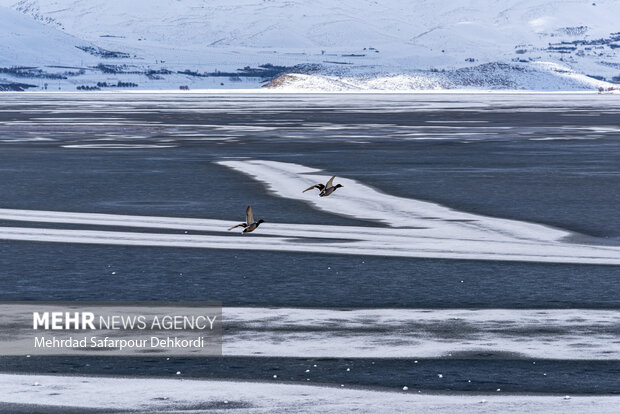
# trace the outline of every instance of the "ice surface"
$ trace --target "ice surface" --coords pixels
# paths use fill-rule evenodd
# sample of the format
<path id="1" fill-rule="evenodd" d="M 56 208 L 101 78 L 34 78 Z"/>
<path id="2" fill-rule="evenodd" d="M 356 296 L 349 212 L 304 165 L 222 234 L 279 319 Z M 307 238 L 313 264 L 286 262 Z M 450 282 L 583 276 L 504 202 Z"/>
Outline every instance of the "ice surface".
<path id="1" fill-rule="evenodd" d="M 305 385 L 281 384 L 277 378 L 270 383 L 201 380 L 129 378 L 0 374 L 0 409 L 3 403 L 37 404 L 58 407 L 128 409 L 150 412 L 164 410 L 181 410 L 195 413 L 218 412 L 230 409 L 236 413 L 269 413 L 273 412 L 336 413 L 349 412 L 372 413 L 382 412 L 407 413 L 523 413 L 527 412 L 564 414 L 568 412 L 607 414 L 616 414 L 620 401 L 619 396 L 574 396 L 569 399 L 559 395 L 544 396 L 516 395 L 480 395 L 420 394 L 413 390 L 392 392 Z"/>
<path id="2" fill-rule="evenodd" d="M 559 309 L 357 309 L 353 310 L 277 308 L 226 308 L 222 310 L 226 328 L 222 345 L 224 355 L 245 356 L 363 358 L 435 358 L 468 353 L 499 353 L 536 359 L 612 360 L 620 359 L 620 345 L 616 336 L 609 334 L 618 329 L 620 310 Z"/>
<path id="3" fill-rule="evenodd" d="M 441 257 L 584 263 L 620 264 L 620 246 L 600 246 L 568 243 L 563 240 L 571 234 L 567 231 L 527 222 L 483 216 L 461 212 L 433 203 L 389 195 L 354 180 L 339 176 L 335 182 L 345 186 L 329 197 L 319 198 L 315 193 L 299 191 L 313 184 L 326 182 L 330 175 L 309 167 L 297 164 L 259 160 L 236 161 L 230 160 L 219 163 L 248 175 L 264 184 L 274 196 L 303 201 L 324 212 L 383 223 L 396 228 L 388 229 L 367 227 L 356 243 L 350 243 L 346 248 L 351 250 L 368 247 L 374 241 L 375 249 L 381 249 L 387 255 L 401 255 L 411 257 Z M 319 226 L 324 230 L 328 226 Z"/>
<path id="4" fill-rule="evenodd" d="M 64 212 L 0 209 L 0 219 L 20 221 L 191 230 L 227 234 L 223 235 L 167 234 L 94 230 L 75 230 L 42 228 L 0 227 L 0 239 L 97 244 L 287 251 L 361 255 L 567 263 L 620 264 L 620 246 L 572 243 L 565 241 L 571 232 L 528 222 L 483 216 L 454 210 L 434 203 L 389 195 L 351 179 L 338 176 L 335 182 L 345 185 L 329 197 L 319 198 L 315 192 L 301 193 L 310 185 L 328 180 L 330 175 L 309 167 L 297 164 L 258 160 L 228 161 L 219 161 L 219 164 L 236 170 L 264 183 L 273 195 L 305 202 L 313 207 L 329 214 L 336 214 L 383 224 L 387 227 L 315 225 L 295 223 L 274 223 L 268 221 L 250 237 L 232 237 L 226 229 L 237 222 L 237 217 L 227 221 L 222 220 Z"/>

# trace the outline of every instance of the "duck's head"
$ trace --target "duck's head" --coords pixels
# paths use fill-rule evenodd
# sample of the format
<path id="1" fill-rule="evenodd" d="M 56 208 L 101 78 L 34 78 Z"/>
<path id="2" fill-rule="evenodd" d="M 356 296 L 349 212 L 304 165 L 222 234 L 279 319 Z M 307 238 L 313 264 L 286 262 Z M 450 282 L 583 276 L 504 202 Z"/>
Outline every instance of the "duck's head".
<path id="1" fill-rule="evenodd" d="M 334 187 L 336 188 L 340 188 L 344 186 L 340 184 L 339 184 L 338 184 Z"/>
<path id="2" fill-rule="evenodd" d="M 257 221 L 257 225 L 261 225 L 259 224 L 266 222 L 262 219 L 260 219 Z"/>

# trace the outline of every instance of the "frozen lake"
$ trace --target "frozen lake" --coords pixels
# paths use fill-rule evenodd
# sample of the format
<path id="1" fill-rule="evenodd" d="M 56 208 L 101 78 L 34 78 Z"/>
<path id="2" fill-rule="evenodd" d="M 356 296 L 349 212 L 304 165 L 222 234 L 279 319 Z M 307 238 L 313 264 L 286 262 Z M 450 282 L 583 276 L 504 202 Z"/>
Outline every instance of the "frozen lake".
<path id="1" fill-rule="evenodd" d="M 230 330 L 224 338 L 224 358 L 167 360 L 154 357 L 115 360 L 104 358 L 0 358 L 0 370 L 11 372 L 124 375 L 168 377 L 178 370 L 197 378 L 268 381 L 276 371 L 284 382 L 307 381 L 305 369 L 315 364 L 323 368 L 312 371 L 311 383 L 398 389 L 408 383 L 423 391 L 563 393 L 611 394 L 620 391 L 620 208 L 620 102 L 617 97 L 588 94 L 243 95 L 191 94 L 4 94 L 0 109 L 0 300 L 95 300 L 222 301 Z M 241 221 L 248 203 L 265 223 L 249 236 L 225 230 Z M 345 186 L 326 199 L 302 190 L 333 175 Z"/>

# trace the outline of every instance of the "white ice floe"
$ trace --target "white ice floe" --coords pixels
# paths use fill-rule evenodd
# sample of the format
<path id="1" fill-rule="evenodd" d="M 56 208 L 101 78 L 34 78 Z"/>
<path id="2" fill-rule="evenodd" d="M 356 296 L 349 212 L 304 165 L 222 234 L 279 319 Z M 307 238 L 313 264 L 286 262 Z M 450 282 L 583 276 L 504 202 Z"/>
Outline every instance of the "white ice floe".
<path id="1" fill-rule="evenodd" d="M 314 358 L 408 358 L 417 364 L 421 358 L 506 358 L 572 360 L 620 360 L 620 344 L 617 333 L 620 317 L 620 310 L 558 309 L 337 309 L 306 308 L 224 307 L 222 314 L 223 327 L 222 352 L 224 356 Z M 0 337 L 5 355 L 23 355 L 32 345 L 32 308 L 25 305 L 5 305 L 0 310 Z M 144 354 L 141 349 L 120 351 L 106 350 L 106 354 Z M 219 350 L 219 341 L 211 341 L 205 349 L 205 355 Z M 136 331 L 134 339 L 149 339 L 149 331 Z M 192 333 L 188 331 L 174 335 L 180 338 L 194 339 Z M 168 350 L 165 356 L 187 354 L 184 350 Z M 317 364 L 305 368 L 306 374 L 314 373 Z M 94 351 L 73 350 L 74 353 L 94 355 Z M 105 330 L 100 332 L 100 338 L 115 333 Z M 106 311 L 91 307 L 96 314 Z M 342 369 L 351 372 L 354 368 L 347 366 Z M 140 310 L 141 314 L 149 314 L 148 310 Z M 437 372 L 440 379 L 446 372 Z M 27 352 L 41 354 L 37 350 Z M 137 311 L 128 309 L 124 313 Z"/>
<path id="2" fill-rule="evenodd" d="M 472 353 L 477 354 L 508 354 L 535 359 L 612 360 L 620 359 L 620 344 L 613 332 L 617 331 L 620 310 L 552 309 L 482 309 L 478 310 L 456 309 L 358 309 L 354 310 L 275 308 L 226 308 L 222 311 L 226 329 L 223 340 L 223 354 L 230 356 L 273 356 L 302 357 L 427 358 L 454 356 Z"/>
<path id="3" fill-rule="evenodd" d="M 227 160 L 218 163 L 250 176 L 265 184 L 268 190 L 275 196 L 303 201 L 324 212 L 383 223 L 401 229 L 400 233 L 391 230 L 395 243 L 390 243 L 389 236 L 385 237 L 386 229 L 366 228 L 368 237 L 363 240 L 374 240 L 377 248 L 384 251 L 400 252 L 403 256 L 424 257 L 445 257 L 508 260 L 620 264 L 620 246 L 599 246 L 570 243 L 563 241 L 572 234 L 567 231 L 533 223 L 485 216 L 457 211 L 434 203 L 388 195 L 355 180 L 339 177 L 335 182 L 345 186 L 329 198 L 318 198 L 314 193 L 303 193 L 299 190 L 319 182 L 326 182 L 330 175 L 319 170 L 298 164 L 260 160 L 245 160 L 241 161 Z M 373 237 L 381 233 L 380 239 Z"/>
<path id="4" fill-rule="evenodd" d="M 172 148 L 177 146 L 175 145 L 147 144 L 124 144 L 116 143 L 114 144 L 73 144 L 61 145 L 61 147 L 66 148 L 96 149 L 143 149 L 166 148 Z"/>
<path id="5" fill-rule="evenodd" d="M 311 184 L 328 181 L 330 175 L 317 169 L 298 164 L 260 160 L 246 160 L 240 161 L 228 160 L 217 163 L 244 173 L 265 184 L 270 192 L 275 196 L 303 201 L 324 212 L 352 217 L 357 219 L 381 222 L 393 227 L 420 228 L 424 230 L 431 228 L 443 235 L 452 234 L 455 238 L 461 235 L 470 236 L 474 231 L 477 237 L 505 240 L 523 239 L 530 240 L 554 240 L 567 236 L 568 232 L 530 223 L 482 216 L 458 211 L 434 203 L 389 195 L 357 181 L 338 176 L 334 183 L 341 183 L 345 188 L 338 190 L 338 194 L 328 198 L 317 198 L 316 193 L 304 193 L 300 190 Z"/>
<path id="6" fill-rule="evenodd" d="M 330 197 L 320 198 L 314 192 L 302 193 L 303 189 L 313 184 L 327 181 L 329 175 L 303 165 L 271 161 L 253 160 L 234 161 L 229 159 L 218 164 L 237 170 L 263 183 L 273 195 L 305 202 L 324 212 L 384 224 L 390 227 L 316 225 L 293 223 L 266 223 L 250 238 L 231 237 L 226 230 L 237 218 L 226 221 L 222 220 L 64 212 L 0 209 L 0 219 L 18 221 L 191 230 L 227 234 L 223 236 L 217 235 L 168 234 L 91 230 L 74 230 L 43 228 L 0 227 L 0 239 L 97 244 L 258 250 L 405 257 L 600 264 L 620 264 L 620 246 L 574 243 L 566 241 L 571 232 L 538 224 L 466 213 L 429 202 L 389 195 L 351 179 L 337 177 L 336 183 L 345 185 Z"/>
<path id="7" fill-rule="evenodd" d="M 73 408 L 126 409 L 147 412 L 165 410 L 183 410 L 195 413 L 212 412 L 227 408 L 234 409 L 234 413 L 269 413 L 273 412 L 336 413 L 348 412 L 371 413 L 383 412 L 406 413 L 480 413 L 481 395 L 426 394 L 315 386 L 274 383 L 138 378 L 129 378 L 0 374 L 0 409 L 5 403 L 22 404 L 37 404 L 42 406 Z M 518 413 L 530 412 L 563 414 L 568 411 L 578 413 L 615 414 L 620 403 L 620 396 L 577 396 L 565 401 L 562 396 L 502 395 L 484 395 L 485 412 Z M 31 387 L 34 380 L 42 384 L 38 387 Z"/>

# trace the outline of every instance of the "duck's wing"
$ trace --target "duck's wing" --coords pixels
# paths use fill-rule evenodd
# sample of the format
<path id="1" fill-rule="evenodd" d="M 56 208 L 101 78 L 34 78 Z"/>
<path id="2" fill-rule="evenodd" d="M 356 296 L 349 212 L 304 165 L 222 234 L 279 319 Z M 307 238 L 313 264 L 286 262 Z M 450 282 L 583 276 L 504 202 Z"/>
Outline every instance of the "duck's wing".
<path id="1" fill-rule="evenodd" d="M 332 176 L 328 182 L 326 184 L 326 188 L 332 187 L 333 185 L 333 180 L 334 180 L 336 176 Z"/>
<path id="2" fill-rule="evenodd" d="M 252 210 L 251 206 L 248 206 L 246 210 L 246 222 L 248 225 L 254 223 L 254 219 Z"/>
<path id="3" fill-rule="evenodd" d="M 228 227 L 228 231 L 229 231 L 235 228 L 240 227 L 245 227 L 243 228 L 247 227 L 247 224 L 245 223 L 240 223 L 240 224 L 233 226 L 229 228 Z"/>
<path id="4" fill-rule="evenodd" d="M 304 192 L 306 192 L 315 188 L 319 189 L 321 191 L 326 187 L 322 184 L 317 184 L 310 187 L 303 191 Z"/>

